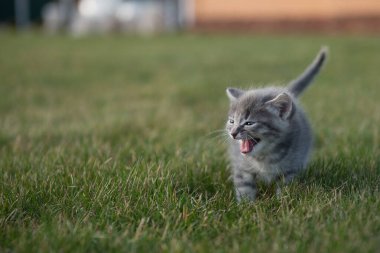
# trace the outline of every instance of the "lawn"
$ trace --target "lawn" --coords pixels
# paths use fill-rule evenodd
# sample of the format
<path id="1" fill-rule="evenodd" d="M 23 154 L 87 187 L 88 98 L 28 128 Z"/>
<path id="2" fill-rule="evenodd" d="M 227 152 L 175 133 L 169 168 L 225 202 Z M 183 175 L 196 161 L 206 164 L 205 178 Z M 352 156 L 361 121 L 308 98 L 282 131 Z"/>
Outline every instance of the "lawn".
<path id="1" fill-rule="evenodd" d="M 0 38 L 0 252 L 298 252 L 379 252 L 380 246 L 380 70 L 380 37 L 326 36 L 179 35 L 144 38 L 116 36 L 75 39 L 67 36 L 48 36 L 35 33 L 20 35 L 2 32 Z M 329 45 L 331 57 L 315 83 L 302 96 L 301 102 L 309 116 L 315 132 L 315 147 L 309 167 L 294 183 L 284 189 L 281 198 L 276 198 L 271 187 L 262 187 L 257 201 L 252 204 L 235 202 L 226 153 L 225 137 L 217 131 L 224 128 L 228 106 L 225 88 L 229 86 L 247 87 L 284 83 L 298 75 L 314 57 L 321 45 Z"/>

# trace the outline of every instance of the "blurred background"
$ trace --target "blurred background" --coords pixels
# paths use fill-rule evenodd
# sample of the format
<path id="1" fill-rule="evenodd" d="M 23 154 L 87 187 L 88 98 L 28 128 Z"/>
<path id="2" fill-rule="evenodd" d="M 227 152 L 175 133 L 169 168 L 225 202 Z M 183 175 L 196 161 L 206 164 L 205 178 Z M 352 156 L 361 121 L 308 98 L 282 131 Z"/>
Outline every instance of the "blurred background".
<path id="1" fill-rule="evenodd" d="M 285 1 L 271 0 L 263 1 L 255 0 L 129 0 L 14 0 L 0 2 L 0 24 L 5 25 L 13 25 L 18 29 L 24 29 L 33 26 L 42 26 L 48 33 L 55 33 L 63 31 L 78 35 L 93 33 L 106 33 L 115 32 L 148 34 L 171 31 L 186 30 L 204 30 L 211 31 L 215 30 L 272 31 L 280 32 L 297 31 L 313 31 L 334 32 L 338 31 L 353 32 L 380 32 L 380 0 L 322 0 L 318 1 L 302 0 L 289 0 Z"/>
<path id="2" fill-rule="evenodd" d="M 353 122 L 347 125 L 355 126 L 355 117 L 344 117 L 344 110 L 351 114 L 360 108 L 364 111 L 356 114 L 359 122 L 367 122 L 359 129 L 364 129 L 378 109 L 376 93 L 378 89 L 378 69 L 380 58 L 380 0 L 322 0 L 318 1 L 302 0 L 132 0 L 10 0 L 0 2 L 0 75 L 2 79 L 0 94 L 9 94 L 0 101 L 0 135 L 17 137 L 21 131 L 28 135 L 35 131 L 43 135 L 52 132 L 73 130 L 84 131 L 103 126 L 105 131 L 119 124 L 121 130 L 127 125 L 140 123 L 139 134 L 143 128 L 148 139 L 173 134 L 170 129 L 177 129 L 182 138 L 220 128 L 223 124 L 228 104 L 224 93 L 227 86 L 249 87 L 269 83 L 281 84 L 291 80 L 305 68 L 322 45 L 328 45 L 332 53 L 328 66 L 321 76 L 320 83 L 311 87 L 302 99 L 309 102 L 309 110 L 316 122 L 327 122 L 330 116 L 330 126 L 341 123 L 342 119 Z M 326 115 L 325 110 L 335 107 L 334 114 Z M 154 126 L 156 133 L 146 125 L 148 121 Z M 325 131 L 337 131 L 341 126 L 336 126 Z M 203 112 L 214 111 L 217 106 L 219 113 L 211 114 Z M 160 145 L 169 141 L 154 140 Z M 371 115 L 364 119 L 359 117 L 366 114 Z M 147 147 L 142 141 L 141 147 Z"/>

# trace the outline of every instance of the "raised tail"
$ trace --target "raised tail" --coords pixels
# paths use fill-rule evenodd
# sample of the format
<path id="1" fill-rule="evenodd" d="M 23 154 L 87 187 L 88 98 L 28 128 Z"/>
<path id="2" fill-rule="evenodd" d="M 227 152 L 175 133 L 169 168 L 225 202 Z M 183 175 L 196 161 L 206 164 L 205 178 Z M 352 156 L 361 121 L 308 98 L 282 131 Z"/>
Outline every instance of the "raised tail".
<path id="1" fill-rule="evenodd" d="M 291 84 L 288 85 L 288 89 L 293 95 L 297 97 L 300 93 L 310 85 L 314 78 L 319 72 L 325 61 L 327 57 L 328 52 L 328 48 L 326 47 L 322 47 L 316 58 L 314 60 L 299 77 L 289 83 Z"/>

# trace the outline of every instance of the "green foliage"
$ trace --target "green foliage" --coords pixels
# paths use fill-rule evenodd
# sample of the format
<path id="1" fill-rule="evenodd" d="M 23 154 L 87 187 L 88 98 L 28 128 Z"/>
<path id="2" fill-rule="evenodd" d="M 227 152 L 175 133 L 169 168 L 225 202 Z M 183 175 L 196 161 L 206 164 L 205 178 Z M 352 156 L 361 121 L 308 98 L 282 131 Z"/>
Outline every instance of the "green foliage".
<path id="1" fill-rule="evenodd" d="M 379 87 L 380 38 L 276 36 L 200 36 L 196 35 L 157 37 L 148 39 L 131 37 L 94 37 L 78 39 L 67 37 L 50 37 L 33 34 L 19 35 L 4 33 L 0 35 L 1 44 L 0 59 L 0 252 L 7 252 L 227 252 L 378 252 L 380 245 L 380 173 L 379 130 L 380 120 Z M 229 176 L 223 131 L 228 103 L 225 93 L 226 86 L 248 87 L 273 82 L 280 84 L 297 76 L 312 59 L 321 45 L 330 45 L 331 58 L 315 83 L 301 99 L 315 129 L 315 151 L 309 169 L 293 184 L 285 188 L 280 199 L 275 197 L 270 187 L 262 188 L 257 203 L 236 205 Z"/>

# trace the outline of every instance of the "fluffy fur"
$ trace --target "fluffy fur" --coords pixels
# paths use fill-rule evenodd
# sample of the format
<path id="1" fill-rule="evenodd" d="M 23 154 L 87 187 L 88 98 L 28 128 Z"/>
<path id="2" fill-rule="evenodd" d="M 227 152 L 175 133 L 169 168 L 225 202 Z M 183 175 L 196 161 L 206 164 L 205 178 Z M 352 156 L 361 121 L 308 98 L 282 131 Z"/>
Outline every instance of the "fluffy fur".
<path id="1" fill-rule="evenodd" d="M 256 190 L 257 181 L 262 181 L 266 183 L 276 182 L 278 186 L 277 192 L 279 193 L 279 182 L 289 183 L 295 175 L 306 167 L 312 145 L 312 136 L 311 129 L 305 114 L 298 103 L 296 98 L 311 82 L 322 67 L 327 55 L 327 49 L 323 47 L 313 62 L 298 78 L 291 82 L 286 88 L 274 87 L 246 90 L 227 88 L 227 94 L 230 100 L 230 107 L 226 129 L 231 138 L 229 151 L 232 168 L 232 174 L 238 201 L 246 199 L 251 201 L 255 200 L 257 189 Z"/>

